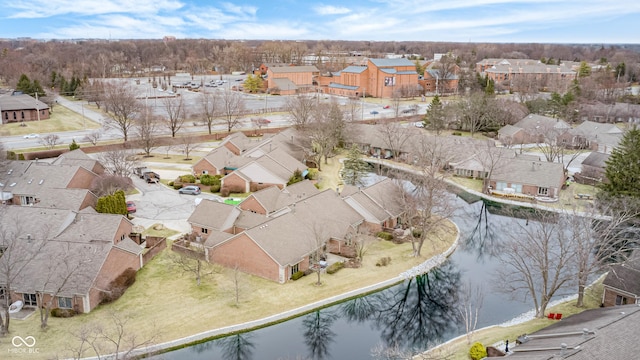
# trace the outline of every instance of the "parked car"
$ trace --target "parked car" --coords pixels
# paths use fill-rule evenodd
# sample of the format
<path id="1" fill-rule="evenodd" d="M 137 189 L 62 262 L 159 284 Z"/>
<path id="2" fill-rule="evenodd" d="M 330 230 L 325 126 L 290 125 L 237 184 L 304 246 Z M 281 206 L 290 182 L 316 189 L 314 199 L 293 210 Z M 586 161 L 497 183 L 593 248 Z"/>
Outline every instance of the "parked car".
<path id="1" fill-rule="evenodd" d="M 424 122 L 420 121 L 419 122 L 415 122 L 414 125 L 419 128 L 424 128 L 425 126 L 424 127 Z"/>
<path id="2" fill-rule="evenodd" d="M 136 211 L 136 206 L 134 202 L 132 201 L 127 201 L 126 204 L 126 206 L 128 213 L 135 213 Z"/>
<path id="3" fill-rule="evenodd" d="M 390 105 L 387 105 L 383 106 L 383 109 L 389 109 L 390 107 Z"/>
<path id="4" fill-rule="evenodd" d="M 271 123 L 272 122 L 268 119 L 264 118 L 252 118 L 252 122 L 253 122 L 258 125 L 267 125 Z"/>
<path id="5" fill-rule="evenodd" d="M 39 138 L 39 134 L 32 133 L 30 134 L 25 135 L 22 137 L 26 139 Z"/>
<path id="6" fill-rule="evenodd" d="M 374 110 L 370 112 L 370 114 L 375 115 L 379 114 L 379 112 Z"/>
<path id="7" fill-rule="evenodd" d="M 198 195 L 201 193 L 201 189 L 197 186 L 189 185 L 191 186 L 182 187 L 184 188 L 179 189 L 179 194 L 185 194 Z"/>

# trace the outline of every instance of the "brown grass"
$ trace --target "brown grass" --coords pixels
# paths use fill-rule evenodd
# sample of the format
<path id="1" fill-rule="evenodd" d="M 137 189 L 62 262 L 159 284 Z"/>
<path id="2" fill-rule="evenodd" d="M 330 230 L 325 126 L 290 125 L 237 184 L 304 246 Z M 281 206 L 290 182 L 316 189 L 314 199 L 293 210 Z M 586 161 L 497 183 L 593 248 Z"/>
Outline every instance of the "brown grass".
<path id="1" fill-rule="evenodd" d="M 38 121 L 31 121 L 25 122 L 26 127 L 20 126 L 20 123 L 14 123 L 4 124 L 0 126 L 1 135 L 6 136 L 10 136 L 23 135 L 31 133 L 35 133 L 44 134 L 54 132 L 69 131 L 73 131 L 85 129 L 96 129 L 100 128 L 100 124 L 94 122 L 83 116 L 61 105 L 56 105 L 53 110 L 49 119 Z"/>
<path id="2" fill-rule="evenodd" d="M 172 340 L 210 330 L 263 318 L 387 280 L 443 251 L 450 246 L 457 234 L 449 235 L 446 242 L 424 245 L 422 257 L 412 257 L 411 243 L 396 244 L 378 239 L 371 244 L 363 260 L 363 266 L 357 269 L 345 268 L 332 275 L 321 274 L 321 286 L 315 285 L 317 277 L 313 274 L 285 284 L 279 284 L 241 273 L 240 300 L 236 305 L 233 295 L 235 291 L 233 271 L 206 264 L 205 271 L 215 271 L 213 275 L 204 279 L 201 286 L 197 286 L 193 275 L 184 273 L 173 265 L 170 259 L 170 250 L 166 250 L 139 271 L 135 284 L 118 300 L 111 304 L 99 307 L 90 313 L 66 319 L 51 318 L 49 330 L 43 332 L 39 327 L 39 317 L 37 313 L 26 320 L 13 320 L 11 324 L 11 335 L 34 336 L 37 340 L 38 354 L 32 354 L 29 359 L 42 359 L 71 355 L 65 351 L 79 342 L 68 334 L 79 330 L 83 324 L 99 324 L 108 328 L 111 324 L 110 313 L 114 311 L 122 316 L 130 316 L 126 325 L 127 331 L 135 334 L 140 338 L 155 338 L 156 343 Z M 391 264 L 385 267 L 375 267 L 376 260 L 384 256 L 392 257 Z M 23 358 L 18 354 L 8 354 L 8 358 Z"/>

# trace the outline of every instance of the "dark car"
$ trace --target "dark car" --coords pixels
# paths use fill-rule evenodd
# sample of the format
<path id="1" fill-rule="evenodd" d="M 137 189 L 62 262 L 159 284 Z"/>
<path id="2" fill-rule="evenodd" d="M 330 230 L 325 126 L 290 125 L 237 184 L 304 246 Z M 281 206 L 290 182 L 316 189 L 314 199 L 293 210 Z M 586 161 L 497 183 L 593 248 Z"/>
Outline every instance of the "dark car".
<path id="1" fill-rule="evenodd" d="M 185 194 L 198 195 L 201 193 L 201 189 L 197 186 L 196 186 L 190 185 L 192 186 L 187 186 L 180 189 L 179 188 L 179 193 L 181 194 Z"/>
<path id="2" fill-rule="evenodd" d="M 136 206 L 134 202 L 132 201 L 127 201 L 126 204 L 126 206 L 128 213 L 135 213 L 136 211 Z"/>

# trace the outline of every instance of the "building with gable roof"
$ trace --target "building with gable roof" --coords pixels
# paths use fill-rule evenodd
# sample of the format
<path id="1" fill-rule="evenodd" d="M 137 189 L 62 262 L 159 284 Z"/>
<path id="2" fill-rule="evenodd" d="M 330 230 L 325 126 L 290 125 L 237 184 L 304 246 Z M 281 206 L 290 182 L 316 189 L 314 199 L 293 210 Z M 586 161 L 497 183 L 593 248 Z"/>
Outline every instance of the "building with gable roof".
<path id="1" fill-rule="evenodd" d="M 53 308 L 73 309 L 78 312 L 89 312 L 98 305 L 112 289 L 110 283 L 128 269 L 139 270 L 143 264 L 143 248 L 128 237 L 132 230 L 132 223 L 122 215 L 99 214 L 87 209 L 81 212 L 48 208 L 9 206 L 1 209 L 3 221 L 3 252 L 21 255 L 20 269 L 8 284 L 6 274 L 0 274 L 0 294 L 11 296 L 11 302 L 21 300 L 26 307 L 39 307 L 53 299 Z M 2 256 L 0 270 L 17 269 L 11 262 L 16 256 Z"/>
<path id="2" fill-rule="evenodd" d="M 43 102 L 32 97 L 26 94 L 17 94 L 15 95 L 0 95 L 0 113 L 1 119 L 0 123 L 4 124 L 14 122 L 33 121 L 49 119 L 50 113 L 50 109 L 48 105 Z"/>
<path id="3" fill-rule="evenodd" d="M 484 59 L 476 64 L 476 71 L 482 75 L 492 80 L 499 86 L 515 91 L 525 84 L 536 84 L 539 88 L 551 91 L 565 91 L 576 77 L 577 73 L 574 68 L 576 63 L 570 62 L 563 62 L 559 65 L 551 65 L 542 63 L 538 60 L 524 59 Z"/>
<path id="4" fill-rule="evenodd" d="M 270 93 L 277 93 L 281 95 L 292 95 L 301 92 L 315 92 L 318 85 L 318 77 L 320 73 L 316 67 L 311 65 L 312 66 L 286 66 L 268 67 L 266 72 L 267 76 L 267 88 Z"/>

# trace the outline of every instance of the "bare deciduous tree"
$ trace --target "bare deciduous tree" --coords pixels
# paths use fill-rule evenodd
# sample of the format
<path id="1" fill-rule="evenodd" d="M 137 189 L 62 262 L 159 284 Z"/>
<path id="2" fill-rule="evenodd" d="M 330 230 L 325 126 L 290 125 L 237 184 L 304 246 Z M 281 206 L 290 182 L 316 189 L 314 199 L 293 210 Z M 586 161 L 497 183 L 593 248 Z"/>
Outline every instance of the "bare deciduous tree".
<path id="1" fill-rule="evenodd" d="M 224 119 L 227 126 L 227 132 L 231 132 L 240 122 L 240 118 L 244 115 L 245 104 L 244 99 L 241 94 L 236 91 L 232 91 L 228 89 L 221 93 L 223 94 L 220 97 L 220 114 Z"/>
<path id="2" fill-rule="evenodd" d="M 217 91 L 209 92 L 205 90 L 200 93 L 200 114 L 206 123 L 209 134 L 212 134 L 212 130 L 214 122 L 219 112 L 218 108 L 220 105 L 219 97 Z"/>
<path id="3" fill-rule="evenodd" d="M 191 160 L 190 155 L 191 152 L 195 150 L 201 145 L 200 143 L 196 143 L 194 137 L 190 136 L 182 136 L 179 140 L 179 146 L 185 155 L 184 161 L 185 160 Z"/>
<path id="4" fill-rule="evenodd" d="M 576 283 L 575 260 L 575 246 L 572 235 L 566 230 L 570 225 L 570 217 L 538 210 L 533 210 L 529 220 L 524 224 L 520 222 L 512 228 L 504 229 L 507 238 L 499 245 L 501 250 L 496 254 L 502 265 L 496 272 L 496 282 L 500 290 L 515 297 L 521 296 L 532 301 L 538 318 L 542 318 L 551 299 L 569 285 Z"/>
<path id="5" fill-rule="evenodd" d="M 176 135 L 181 129 L 187 116 L 184 101 L 182 96 L 175 97 L 166 97 L 162 99 L 162 103 L 167 114 L 167 116 L 165 119 L 165 124 L 171 133 L 172 138 L 176 136 Z"/>
<path id="6" fill-rule="evenodd" d="M 299 94 L 295 96 L 291 96 L 286 99 L 285 107 L 289 114 L 291 121 L 296 128 L 301 129 L 305 128 L 313 120 L 318 104 L 318 99 L 311 97 L 306 94 Z"/>
<path id="7" fill-rule="evenodd" d="M 91 132 L 84 137 L 83 140 L 88 142 L 95 146 L 96 146 L 102 137 L 102 133 L 100 130 L 96 130 Z"/>
<path id="8" fill-rule="evenodd" d="M 134 151 L 127 150 L 112 150 L 100 154 L 99 159 L 102 165 L 112 174 L 117 176 L 128 177 L 133 173 L 134 168 L 138 166 L 138 158 Z"/>
<path id="9" fill-rule="evenodd" d="M 107 174 L 103 174 L 94 179 L 92 183 L 90 188 L 93 193 L 99 197 L 107 195 L 114 194 L 118 190 L 122 190 L 126 192 L 133 187 L 132 181 L 129 177 L 125 177 Z"/>
<path id="10" fill-rule="evenodd" d="M 49 134 L 44 136 L 39 139 L 39 143 L 46 147 L 48 149 L 53 149 L 60 141 L 60 137 L 56 134 Z"/>
<path id="11" fill-rule="evenodd" d="M 189 252 L 172 252 L 170 258 L 173 266 L 174 266 L 186 273 L 194 274 L 197 286 L 201 286 L 201 279 L 218 272 L 214 267 L 208 265 L 206 261 L 204 248 L 201 243 L 193 242 L 189 242 Z"/>
<path id="12" fill-rule="evenodd" d="M 153 112 L 151 108 L 144 106 L 139 114 L 136 115 L 135 126 L 136 124 L 135 131 L 142 149 L 144 152 L 146 157 L 150 157 L 153 150 L 158 147 L 158 135 L 159 121 L 157 117 Z"/>
<path id="13" fill-rule="evenodd" d="M 404 147 L 413 137 L 416 133 L 410 128 L 404 127 L 395 122 L 388 122 L 378 127 L 378 135 L 386 146 L 393 153 L 389 154 L 382 154 L 381 157 L 386 158 L 392 157 L 399 160 Z"/>
<path id="14" fill-rule="evenodd" d="M 484 293 L 480 285 L 473 286 L 470 282 L 462 286 L 459 297 L 459 311 L 465 327 L 465 333 L 467 341 L 467 344 L 471 344 L 475 330 L 477 326 L 480 311 L 483 305 L 484 297 Z"/>
<path id="15" fill-rule="evenodd" d="M 105 110 L 113 116 L 107 118 L 107 125 L 116 129 L 122 133 L 124 141 L 128 141 L 129 134 L 131 129 L 134 125 L 135 120 L 135 116 L 140 110 L 141 103 L 136 98 L 136 92 L 130 84 L 126 83 L 104 83 L 104 102 Z"/>

